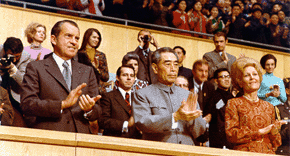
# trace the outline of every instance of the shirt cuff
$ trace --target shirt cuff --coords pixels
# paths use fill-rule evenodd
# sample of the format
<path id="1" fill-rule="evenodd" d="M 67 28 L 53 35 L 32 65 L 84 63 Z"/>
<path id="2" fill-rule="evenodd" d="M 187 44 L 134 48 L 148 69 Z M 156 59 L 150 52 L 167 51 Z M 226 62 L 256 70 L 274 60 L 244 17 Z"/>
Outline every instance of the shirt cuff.
<path id="1" fill-rule="evenodd" d="M 14 64 L 13 68 L 9 69 L 8 72 L 10 76 L 11 77 L 16 74 L 17 70 L 18 70 L 16 66 Z"/>
<path id="2" fill-rule="evenodd" d="M 124 121 L 122 131 L 122 133 L 128 133 L 128 121 Z"/>
<path id="3" fill-rule="evenodd" d="M 172 129 L 176 129 L 178 126 L 178 122 L 179 121 L 175 122 L 173 114 L 172 115 Z"/>

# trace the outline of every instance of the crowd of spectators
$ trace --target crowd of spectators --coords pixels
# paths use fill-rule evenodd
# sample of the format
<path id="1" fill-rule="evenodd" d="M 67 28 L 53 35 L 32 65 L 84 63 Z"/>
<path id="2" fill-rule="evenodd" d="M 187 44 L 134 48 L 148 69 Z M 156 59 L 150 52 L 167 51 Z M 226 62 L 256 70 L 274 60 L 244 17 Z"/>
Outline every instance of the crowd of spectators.
<path id="1" fill-rule="evenodd" d="M 102 41 L 102 35 L 96 28 L 90 28 L 85 31 L 83 41 L 79 49 L 80 29 L 75 22 L 68 20 L 58 21 L 53 27 L 50 35 L 53 52 L 40 45 L 46 38 L 46 27 L 38 23 L 30 23 L 24 32 L 30 45 L 24 47 L 20 39 L 13 37 L 8 37 L 0 50 L 1 60 L 0 64 L 1 86 L 0 124 L 4 125 L 70 132 L 93 134 L 101 133 L 110 136 L 150 140 L 181 144 L 229 149 L 265 153 L 290 154 L 289 146 L 289 140 L 280 137 L 289 137 L 289 132 L 284 124 L 288 122 L 289 113 L 278 113 L 283 111 L 285 105 L 289 105 L 289 81 L 285 87 L 280 78 L 274 76 L 273 72 L 278 62 L 274 55 L 268 54 L 262 57 L 259 62 L 242 54 L 237 58 L 225 50 L 228 40 L 226 32 L 216 30 L 224 30 L 230 24 L 222 22 L 222 17 L 217 17 L 219 7 L 213 7 L 209 12 L 211 24 L 203 23 L 207 18 L 201 13 L 203 1 L 191 3 L 194 7 L 189 14 L 180 15 L 187 18 L 193 28 L 200 32 L 210 28 L 214 34 L 213 41 L 216 49 L 205 53 L 201 59 L 195 58 L 191 69 L 183 67 L 183 62 L 186 57 L 186 51 L 183 47 L 178 45 L 173 48 L 160 46 L 152 33 L 146 29 L 141 30 L 137 35 L 138 45 L 136 49 L 127 53 L 121 61 L 122 65 L 116 72 L 116 81 L 109 83 L 109 73 L 106 54 L 97 50 Z M 176 13 L 181 14 L 187 2 L 180 0 L 180 9 Z M 240 6 L 236 4 L 232 6 L 234 15 Z M 261 15 L 261 9 L 257 8 L 252 13 Z M 239 20 L 250 27 L 253 23 Z M 230 12 L 230 5 L 226 5 L 225 11 Z M 150 43 L 157 49 L 149 49 Z M 267 72 L 262 76 L 262 67 Z M 270 18 L 274 18 L 276 14 L 271 14 Z"/>
<path id="2" fill-rule="evenodd" d="M 41 4 L 89 13 L 99 16 L 105 16 L 114 17 L 165 26 L 196 32 L 213 34 L 219 31 L 223 31 L 227 33 L 229 37 L 262 43 L 285 47 L 289 48 L 290 36 L 289 30 L 290 18 L 290 4 L 289 0 L 203 0 L 68 0 L 23 0 L 23 1 Z M 198 37 L 207 38 L 207 36 L 201 35 L 196 33 L 192 34 L 176 31 L 171 31 L 175 33 Z M 78 14 L 61 11 L 56 11 L 58 12 L 72 15 L 76 15 Z M 81 16 L 91 18 L 91 16 L 85 15 L 78 15 Z"/>

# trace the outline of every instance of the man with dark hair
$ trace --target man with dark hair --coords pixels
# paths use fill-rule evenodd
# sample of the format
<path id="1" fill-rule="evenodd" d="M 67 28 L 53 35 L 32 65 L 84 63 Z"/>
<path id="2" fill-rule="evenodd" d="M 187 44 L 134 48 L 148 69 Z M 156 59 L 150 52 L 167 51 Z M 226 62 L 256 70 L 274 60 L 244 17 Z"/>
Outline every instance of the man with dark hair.
<path id="1" fill-rule="evenodd" d="M 101 100 L 102 116 L 99 120 L 99 124 L 100 128 L 104 129 L 103 135 L 131 138 L 141 138 L 141 134 L 137 129 L 134 122 L 134 118 L 132 114 L 132 110 L 131 106 L 132 102 L 132 87 L 134 83 L 135 79 L 135 75 L 134 68 L 129 65 L 123 65 L 117 69 L 117 75 L 116 79 L 117 79 L 119 84 L 117 89 L 110 92 L 104 94 Z"/>
<path id="2" fill-rule="evenodd" d="M 192 78 L 192 74 L 191 70 L 185 67 L 183 67 L 183 62 L 186 57 L 186 52 L 184 48 L 180 46 L 176 46 L 172 49 L 177 53 L 179 61 L 179 65 L 178 76 L 183 76 L 187 78 L 188 80 L 191 76 Z"/>
<path id="3" fill-rule="evenodd" d="M 194 145 L 194 139 L 203 134 L 205 127 L 205 120 L 201 118 L 201 112 L 199 109 L 199 105 L 196 100 L 196 95 L 186 90 L 174 85 L 178 71 L 178 57 L 174 50 L 165 46 L 155 51 L 152 56 L 152 67 L 158 78 L 158 82 L 147 87 L 139 90 L 134 94 L 133 101 L 133 113 L 136 125 L 143 133 L 143 139 L 147 140 L 160 141 L 181 144 Z M 187 98 L 187 101 L 183 100 Z"/>
<path id="4" fill-rule="evenodd" d="M 229 37 L 240 39 L 243 39 L 244 27 L 244 26 L 246 22 L 245 18 L 244 20 L 241 14 L 241 6 L 238 4 L 234 4 L 232 7 L 232 13 L 231 20 L 228 21 L 230 22 L 228 36 Z"/>
<path id="5" fill-rule="evenodd" d="M 96 78 L 92 68 L 83 64 L 79 63 L 73 59 L 77 52 L 79 44 L 78 42 L 80 34 L 79 29 L 76 23 L 68 20 L 64 20 L 56 23 L 53 27 L 51 33 L 51 40 L 54 50 L 46 59 L 38 61 L 34 61 L 28 64 L 25 76 L 23 82 L 23 91 L 21 95 L 21 107 L 25 115 L 32 118 L 29 123 L 29 126 L 34 128 L 70 132 L 87 133 L 91 133 L 89 126 L 89 121 L 95 121 L 101 114 L 101 108 L 96 102 L 102 97 L 98 96 L 98 87 Z"/>
<path id="6" fill-rule="evenodd" d="M 22 117 L 22 112 L 20 106 L 20 95 L 22 91 L 22 86 L 23 76 L 24 76 L 27 64 L 30 62 L 30 55 L 27 51 L 23 51 L 23 45 L 20 39 L 13 37 L 9 37 L 5 42 L 3 47 L 0 47 L 0 56 L 1 60 L 0 65 L 0 72 L 2 80 L 1 86 L 7 90 L 9 95 L 9 98 L 14 109 L 15 113 L 15 119 L 13 125 L 16 126 L 25 127 L 25 124 Z"/>
<path id="7" fill-rule="evenodd" d="M 267 43 L 266 33 L 265 28 L 266 30 L 266 26 L 263 23 L 262 25 L 261 19 L 263 11 L 259 8 L 257 8 L 252 10 L 252 18 L 244 25 L 245 29 L 245 36 L 244 36 L 246 40 L 262 43 Z"/>
<path id="8" fill-rule="evenodd" d="M 137 75 L 137 78 L 141 80 L 149 82 L 149 84 L 155 83 L 157 82 L 157 78 L 153 71 L 152 67 L 151 66 L 152 63 L 151 56 L 153 52 L 149 48 L 150 43 L 157 48 L 158 50 L 159 46 L 156 40 L 149 30 L 144 29 L 139 32 L 138 35 L 137 39 L 139 43 L 139 45 L 134 51 L 128 52 L 130 53 L 134 53 L 138 55 L 139 57 L 139 62 L 138 60 L 139 68 Z"/>
<path id="9" fill-rule="evenodd" d="M 228 40 L 226 34 L 223 32 L 218 32 L 214 35 L 213 39 L 215 46 L 215 50 L 210 52 L 208 52 L 203 55 L 203 59 L 204 59 L 208 62 L 209 66 L 209 68 L 208 75 L 209 73 L 208 79 L 211 80 L 215 71 L 220 68 L 227 68 L 230 72 L 231 66 L 235 61 L 236 59 L 236 57 L 230 54 L 225 51 L 226 47 L 226 45 L 228 42 Z"/>
<path id="10" fill-rule="evenodd" d="M 231 82 L 231 78 L 229 72 L 226 68 L 221 68 L 217 70 L 216 70 L 214 74 L 214 80 L 218 87 L 216 91 L 214 92 L 213 93 L 208 103 L 208 107 L 205 109 L 205 113 L 210 114 L 211 114 L 211 119 L 209 123 L 209 141 L 210 147 L 221 148 L 225 147 L 228 148 L 232 148 L 232 145 L 228 142 L 226 138 L 225 127 L 225 112 L 227 101 L 232 98 L 233 98 L 233 96 L 230 91 Z"/>

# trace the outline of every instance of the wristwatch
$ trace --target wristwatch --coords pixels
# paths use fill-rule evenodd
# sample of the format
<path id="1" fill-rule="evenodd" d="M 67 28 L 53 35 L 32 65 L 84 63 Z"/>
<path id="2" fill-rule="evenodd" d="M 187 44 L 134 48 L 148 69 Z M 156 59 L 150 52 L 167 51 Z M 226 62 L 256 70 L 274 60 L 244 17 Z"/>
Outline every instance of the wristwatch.
<path id="1" fill-rule="evenodd" d="M 89 111 L 84 113 L 84 118 L 88 120 L 90 115 L 92 114 L 93 110 L 91 110 Z"/>

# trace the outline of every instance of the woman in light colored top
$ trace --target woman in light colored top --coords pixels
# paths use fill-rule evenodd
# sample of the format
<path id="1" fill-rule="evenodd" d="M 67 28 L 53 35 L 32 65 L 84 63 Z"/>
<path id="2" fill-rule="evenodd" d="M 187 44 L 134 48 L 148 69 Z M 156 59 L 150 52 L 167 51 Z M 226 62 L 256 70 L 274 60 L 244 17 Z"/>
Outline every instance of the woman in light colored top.
<path id="1" fill-rule="evenodd" d="M 42 60 L 44 57 L 46 55 L 52 52 L 51 51 L 51 50 L 44 48 L 41 45 L 46 38 L 46 27 L 43 25 L 38 23 L 34 23 L 34 22 L 28 25 L 25 31 L 25 35 L 27 38 L 28 43 L 32 44 L 24 48 L 24 50 L 30 53 L 32 61 L 33 60 Z"/>
<path id="2" fill-rule="evenodd" d="M 269 102 L 275 106 L 282 103 L 285 103 L 287 99 L 284 83 L 283 83 L 282 79 L 279 78 L 273 75 L 274 69 L 276 68 L 277 60 L 272 54 L 268 54 L 266 55 L 265 55 L 261 58 L 260 63 L 263 68 L 266 72 L 263 76 L 263 80 L 261 84 L 261 86 L 258 92 L 258 94 L 259 98 Z"/>
<path id="3" fill-rule="evenodd" d="M 239 90 L 244 92 L 244 95 L 240 97 L 228 100 L 225 113 L 225 127 L 227 139 L 229 142 L 234 144 L 234 150 L 248 151 L 252 152 L 267 153 L 274 154 L 277 149 L 281 144 L 281 137 L 279 132 L 281 125 L 286 123 L 282 121 L 275 120 L 274 106 L 268 102 L 258 98 L 258 90 L 260 87 L 262 80 L 262 69 L 258 62 L 251 58 L 243 57 L 236 60 L 233 64 L 231 68 L 231 74 L 233 86 Z"/>

